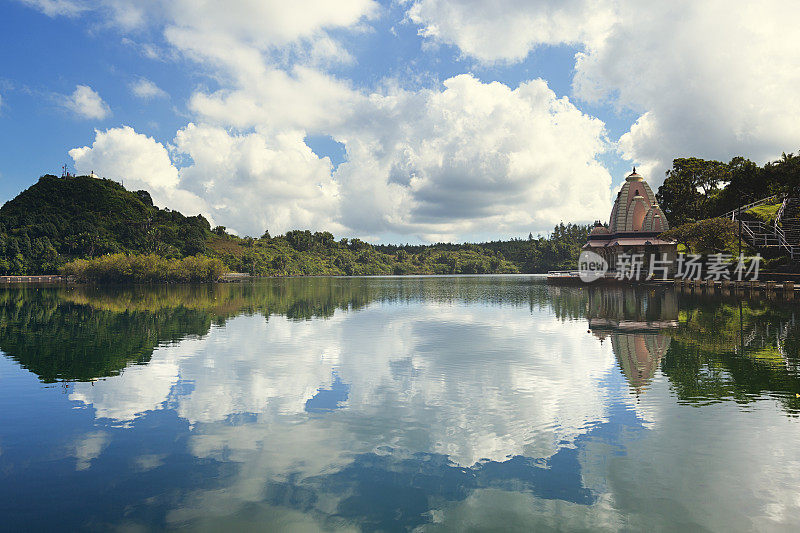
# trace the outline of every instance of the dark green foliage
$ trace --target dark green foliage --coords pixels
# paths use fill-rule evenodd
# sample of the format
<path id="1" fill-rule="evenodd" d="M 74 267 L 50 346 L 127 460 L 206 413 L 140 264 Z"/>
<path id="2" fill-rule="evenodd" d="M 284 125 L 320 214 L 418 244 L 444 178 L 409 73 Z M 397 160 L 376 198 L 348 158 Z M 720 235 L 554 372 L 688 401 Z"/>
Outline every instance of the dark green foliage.
<path id="1" fill-rule="evenodd" d="M 774 302 L 763 303 L 745 302 L 721 304 L 717 301 L 696 301 L 682 309 L 679 328 L 670 333 L 672 341 L 661 366 L 662 372 L 669 380 L 678 398 L 685 403 L 702 405 L 722 399 L 732 399 L 741 404 L 750 403 L 772 390 L 776 401 L 795 414 L 800 408 L 800 381 L 795 370 L 798 364 L 797 327 L 793 318 L 794 309 L 790 306 L 778 305 Z M 742 347 L 743 340 L 747 339 L 747 347 Z"/>
<path id="2" fill-rule="evenodd" d="M 209 253 L 222 259 L 232 270 L 260 275 L 282 276 L 323 275 L 382 275 L 437 274 L 541 273 L 554 269 L 573 269 L 590 227 L 570 224 L 559 224 L 549 237 L 518 239 L 477 244 L 460 244 L 440 243 L 432 245 L 372 245 L 357 238 L 336 240 L 331 233 L 294 230 L 280 236 L 257 240 L 229 235 L 211 238 L 208 243 Z"/>
<path id="3" fill-rule="evenodd" d="M 673 228 L 661 234 L 662 238 L 673 240 L 685 247 L 686 252 L 702 254 L 728 253 L 735 256 L 738 252 L 738 223 L 730 219 L 718 218 L 713 218 L 692 223 L 687 223 Z"/>
<path id="4" fill-rule="evenodd" d="M 717 216 L 741 206 L 775 194 L 800 194 L 800 155 L 782 154 L 780 159 L 760 167 L 755 163 L 742 157 L 735 157 L 727 164 L 717 161 L 711 161 L 695 158 L 679 158 L 675 160 L 656 196 L 670 223 L 673 226 Z"/>
<path id="5" fill-rule="evenodd" d="M 155 346 L 161 343 L 177 341 L 187 335 L 205 335 L 211 327 L 211 314 L 179 306 L 160 308 L 158 312 L 128 311 L 109 311 L 70 301 L 71 290 L 7 288 L 0 292 L 0 348 L 7 355 L 35 374 L 44 382 L 67 380 L 87 380 L 117 374 L 129 364 L 148 362 Z"/>
<path id="6" fill-rule="evenodd" d="M 714 195 L 719 192 L 720 185 L 730 181 L 730 170 L 727 164 L 717 161 L 708 161 L 696 158 L 678 158 L 673 161 L 673 166 L 667 173 L 667 177 L 657 193 L 657 198 L 668 220 L 675 226 L 701 219 L 706 217 L 710 206 L 714 201 Z"/>
<path id="7" fill-rule="evenodd" d="M 145 205 L 153 206 L 154 205 L 151 197 L 148 191 L 144 190 L 139 190 L 134 192 Z"/>
<path id="8" fill-rule="evenodd" d="M 285 239 L 287 240 L 291 247 L 298 251 L 307 251 L 311 249 L 315 243 L 314 237 L 309 230 L 300 231 L 300 230 L 286 232 Z"/>

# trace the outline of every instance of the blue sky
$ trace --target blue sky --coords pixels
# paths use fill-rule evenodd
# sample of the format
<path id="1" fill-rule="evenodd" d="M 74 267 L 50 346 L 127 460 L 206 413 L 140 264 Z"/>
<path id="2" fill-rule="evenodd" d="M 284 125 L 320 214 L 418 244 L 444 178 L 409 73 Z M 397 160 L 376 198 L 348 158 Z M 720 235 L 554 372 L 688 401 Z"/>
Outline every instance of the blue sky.
<path id="1" fill-rule="evenodd" d="M 344 0 L 334 8 L 320 0 L 293 2 L 239 0 L 226 3 L 151 0 L 134 4 L 112 0 L 20 0 L 0 3 L 0 200 L 9 200 L 43 173 L 59 173 L 64 162 L 74 171 L 124 180 L 128 188 L 148 188 L 158 204 L 192 214 L 197 212 L 242 234 L 278 233 L 294 228 L 327 229 L 376 241 L 409 242 L 503 238 L 545 232 L 559 221 L 585 222 L 607 217 L 613 192 L 635 163 L 657 188 L 672 158 L 689 155 L 726 160 L 740 154 L 762 163 L 800 145 L 797 60 L 776 52 L 797 44 L 797 31 L 786 26 L 793 4 L 767 0 L 737 11 L 722 3 L 655 2 L 645 11 L 626 1 L 523 2 L 516 0 L 481 2 Z"/>

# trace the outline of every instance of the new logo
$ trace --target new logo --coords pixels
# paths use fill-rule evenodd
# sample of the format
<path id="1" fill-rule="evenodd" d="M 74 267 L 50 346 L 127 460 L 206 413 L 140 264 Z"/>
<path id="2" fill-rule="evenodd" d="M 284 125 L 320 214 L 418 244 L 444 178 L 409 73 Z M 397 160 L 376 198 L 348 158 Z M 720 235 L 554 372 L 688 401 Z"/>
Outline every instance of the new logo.
<path id="1" fill-rule="evenodd" d="M 596 253 L 587 250 L 582 252 L 579 257 L 578 266 L 578 272 L 581 280 L 588 283 L 596 280 L 604 276 L 608 269 L 608 264 L 603 257 Z"/>

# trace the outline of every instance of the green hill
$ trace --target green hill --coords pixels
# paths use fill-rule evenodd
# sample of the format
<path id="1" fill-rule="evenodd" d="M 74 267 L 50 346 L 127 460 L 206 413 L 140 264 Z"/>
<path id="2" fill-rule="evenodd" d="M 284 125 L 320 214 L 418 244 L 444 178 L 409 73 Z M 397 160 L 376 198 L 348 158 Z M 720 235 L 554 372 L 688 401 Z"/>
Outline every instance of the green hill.
<path id="1" fill-rule="evenodd" d="M 61 178 L 46 174 L 36 183 L 0 207 L 0 274 L 54 273 L 66 262 L 75 258 L 94 257 L 110 253 L 155 253 L 164 257 L 182 257 L 206 252 L 206 237 L 210 232 L 209 222 L 203 216 L 187 217 L 178 212 L 155 207 L 147 191 L 131 192 L 115 181 L 84 176 Z"/>

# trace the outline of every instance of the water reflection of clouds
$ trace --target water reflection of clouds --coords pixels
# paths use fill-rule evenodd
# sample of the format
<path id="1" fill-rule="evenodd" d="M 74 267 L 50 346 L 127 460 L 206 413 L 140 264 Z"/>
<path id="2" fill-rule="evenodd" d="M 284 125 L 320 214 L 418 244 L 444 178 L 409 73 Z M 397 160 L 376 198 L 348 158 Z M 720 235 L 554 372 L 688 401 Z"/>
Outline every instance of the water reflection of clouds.
<path id="1" fill-rule="evenodd" d="M 120 375 L 91 382 L 76 382 L 69 398 L 87 405 L 92 405 L 98 418 L 106 418 L 121 422 L 127 422 L 148 411 L 162 408 L 173 387 L 177 383 L 180 370 L 173 352 L 178 349 L 175 345 L 163 350 L 162 357 L 154 358 L 146 365 L 133 365 L 126 368 Z M 181 342 L 180 348 L 183 353 L 191 353 L 198 343 L 203 341 L 187 339 Z"/>
<path id="2" fill-rule="evenodd" d="M 204 516 L 221 505 L 220 510 L 266 499 L 265 479 L 272 483 L 315 484 L 315 491 L 347 508 L 346 496 L 326 492 L 325 485 L 359 485 L 350 489 L 369 493 L 358 476 L 381 470 L 428 469 L 435 460 L 443 464 L 439 479 L 468 490 L 498 487 L 501 479 L 537 490 L 545 498 L 557 478 L 570 480 L 559 498 L 588 504 L 594 498 L 582 484 L 575 440 L 606 420 L 607 392 L 601 384 L 615 364 L 610 348 L 599 345 L 578 322 L 555 322 L 547 313 L 512 307 L 460 306 L 427 303 L 419 305 L 378 305 L 356 313 L 338 313 L 330 319 L 299 322 L 278 317 L 238 316 L 202 338 L 157 348 L 149 365 L 129 367 L 118 376 L 91 383 L 76 383 L 71 399 L 93 405 L 97 416 L 128 423 L 152 409 L 172 409 L 193 426 L 189 446 L 195 457 L 242 463 L 238 474 L 227 482 L 225 493 L 198 491 L 171 517 L 178 521 Z M 335 410 L 312 409 L 324 391 L 337 392 Z M 388 447 L 395 451 L 384 456 L 375 451 Z M 445 498 L 419 489 L 426 498 Z M 405 460 L 396 459 L 404 453 L 412 454 Z M 253 415 L 242 422 L 241 413 Z"/>
<path id="3" fill-rule="evenodd" d="M 376 306 L 355 315 L 340 313 L 330 320 L 295 322 L 278 317 L 240 316 L 211 331 L 207 337 L 156 349 L 149 365 L 128 367 L 119 376 L 92 383 L 77 383 L 70 398 L 93 406 L 98 416 L 127 422 L 143 412 L 168 406 L 192 424 L 221 422 L 238 413 L 255 413 L 263 417 L 302 416 L 313 399 L 338 383 L 348 388 L 345 408 L 348 426 L 371 428 L 358 418 L 383 421 L 390 435 L 400 420 L 425 431 L 426 445 L 413 444 L 420 437 L 396 434 L 390 445 L 406 439 L 411 449 L 445 454 L 458 464 L 471 465 L 482 459 L 501 460 L 514 455 L 545 457 L 555 453 L 563 441 L 570 441 L 604 416 L 607 392 L 597 385 L 613 366 L 611 351 L 597 345 L 579 323 L 563 323 L 553 329 L 551 321 L 530 316 L 527 310 L 439 306 L 422 312 L 413 306 Z M 174 386 L 180 382 L 191 387 Z"/>

